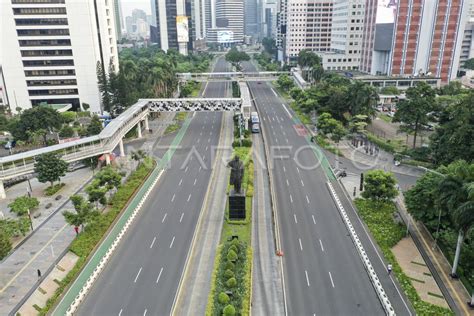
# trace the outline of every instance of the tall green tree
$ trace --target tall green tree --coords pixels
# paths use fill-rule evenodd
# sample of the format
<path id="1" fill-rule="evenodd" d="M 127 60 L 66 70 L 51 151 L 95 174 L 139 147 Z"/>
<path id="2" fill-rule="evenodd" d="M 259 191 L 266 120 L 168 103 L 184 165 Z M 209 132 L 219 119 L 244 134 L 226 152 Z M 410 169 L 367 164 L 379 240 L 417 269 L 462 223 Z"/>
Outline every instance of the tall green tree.
<path id="1" fill-rule="evenodd" d="M 280 75 L 277 81 L 277 83 L 280 87 L 286 91 L 288 91 L 292 88 L 294 87 L 294 83 L 292 79 L 287 75 L 285 74 L 281 74 L 283 75 Z"/>
<path id="2" fill-rule="evenodd" d="M 46 153 L 36 157 L 35 167 L 35 171 L 38 175 L 38 181 L 42 183 L 49 182 L 52 187 L 55 181 L 60 181 L 60 178 L 66 174 L 67 168 L 67 163 L 59 157 L 59 155 L 55 153 Z"/>
<path id="3" fill-rule="evenodd" d="M 262 39 L 262 44 L 266 52 L 271 56 L 275 56 L 275 55 L 277 51 L 276 42 L 274 38 L 266 37 Z"/>
<path id="4" fill-rule="evenodd" d="M 18 140 L 29 141 L 36 135 L 41 135 L 43 139 L 45 146 L 47 142 L 47 135 L 51 132 L 56 131 L 61 128 L 63 120 L 59 112 L 51 108 L 42 106 L 37 106 L 23 111 L 19 118 L 10 125 L 10 131 L 13 137 Z"/>
<path id="5" fill-rule="evenodd" d="M 390 200 L 396 197 L 398 193 L 397 189 L 395 187 L 396 183 L 396 179 L 392 173 L 381 170 L 371 170 L 366 173 L 364 179 L 364 190 L 362 193 L 363 198 L 379 201 L 383 201 Z"/>
<path id="6" fill-rule="evenodd" d="M 451 274 L 456 275 L 462 245 L 465 237 L 474 226 L 474 164 L 470 164 L 460 159 L 451 165 L 447 174 L 442 180 L 439 185 L 439 189 L 440 207 L 446 208 L 449 212 L 458 231 L 458 237 L 453 265 Z"/>
<path id="7" fill-rule="evenodd" d="M 71 200 L 74 206 L 75 211 L 66 211 L 62 213 L 66 221 L 69 225 L 82 228 L 81 230 L 83 231 L 86 224 L 93 222 L 101 214 L 97 210 L 93 208 L 91 204 L 86 202 L 82 196 L 76 195 L 71 196 Z"/>
<path id="8" fill-rule="evenodd" d="M 439 124 L 430 138 L 430 150 L 435 164 L 439 165 L 443 164 L 446 165 L 458 159 L 463 159 L 467 161 L 472 161 L 474 154 L 474 100 L 474 91 L 462 97 L 461 101 L 452 104 L 444 108 L 439 116 Z"/>
<path id="9" fill-rule="evenodd" d="M 101 100 L 102 110 L 105 111 L 110 112 L 111 106 L 111 98 L 109 80 L 108 76 L 105 69 L 100 61 L 98 61 L 96 65 L 96 72 L 99 90 L 101 94 Z"/>
<path id="10" fill-rule="evenodd" d="M 408 88 L 406 92 L 406 99 L 399 101 L 397 107 L 397 111 L 394 117 L 394 122 L 400 122 L 403 130 L 412 132 L 414 137 L 413 148 L 417 147 L 416 146 L 417 135 L 422 127 L 430 122 L 430 118 L 429 114 L 435 110 L 435 91 L 427 83 L 421 82 L 414 87 Z"/>
<path id="11" fill-rule="evenodd" d="M 97 135 L 101 132 L 102 128 L 102 123 L 97 115 L 94 115 L 91 120 L 88 126 L 87 127 L 87 134 L 90 136 Z"/>
<path id="12" fill-rule="evenodd" d="M 375 87 L 361 81 L 357 80 L 350 85 L 348 90 L 347 101 L 349 105 L 349 109 L 348 110 L 351 116 L 360 115 L 365 115 L 369 117 L 373 116 L 375 113 L 375 108 L 379 97 Z"/>

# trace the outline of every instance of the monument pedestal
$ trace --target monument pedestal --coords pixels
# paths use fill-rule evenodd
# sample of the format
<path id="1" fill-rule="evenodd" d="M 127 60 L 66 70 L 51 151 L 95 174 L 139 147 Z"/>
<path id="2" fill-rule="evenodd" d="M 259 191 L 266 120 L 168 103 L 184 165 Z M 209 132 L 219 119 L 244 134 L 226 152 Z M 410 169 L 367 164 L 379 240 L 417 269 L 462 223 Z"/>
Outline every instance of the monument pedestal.
<path id="1" fill-rule="evenodd" d="M 243 188 L 241 193 L 237 193 L 232 189 L 229 195 L 229 219 L 232 220 L 244 220 L 246 217 L 246 211 L 245 207 L 246 197 Z"/>

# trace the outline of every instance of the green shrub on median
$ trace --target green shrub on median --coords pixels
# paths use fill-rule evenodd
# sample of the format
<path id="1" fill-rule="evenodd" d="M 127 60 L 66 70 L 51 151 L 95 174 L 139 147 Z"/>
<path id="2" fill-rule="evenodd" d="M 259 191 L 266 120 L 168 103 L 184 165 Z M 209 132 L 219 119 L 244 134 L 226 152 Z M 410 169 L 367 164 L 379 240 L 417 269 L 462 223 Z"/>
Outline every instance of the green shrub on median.
<path id="1" fill-rule="evenodd" d="M 38 315 L 46 315 L 55 304 L 60 296 L 69 285 L 73 282 L 87 262 L 88 257 L 106 233 L 117 216 L 126 205 L 130 199 L 152 171 L 155 166 L 155 162 L 150 158 L 146 158 L 130 176 L 125 183 L 121 186 L 110 200 L 111 208 L 109 211 L 101 215 L 92 223 L 88 227 L 88 229 L 81 233 L 71 244 L 68 249 L 80 257 L 73 268 L 60 283 L 60 285 L 56 290 L 52 297 L 48 299 L 46 305 Z"/>
<path id="2" fill-rule="evenodd" d="M 372 235 L 381 249 L 386 260 L 392 264 L 393 272 L 418 315 L 455 315 L 451 310 L 428 303 L 421 299 L 413 286 L 408 276 L 403 272 L 396 259 L 391 249 L 405 236 L 406 229 L 403 225 L 395 222 L 393 216 L 396 211 L 396 208 L 393 202 L 383 202 L 360 199 L 355 200 L 358 211 L 362 218 L 369 228 Z"/>

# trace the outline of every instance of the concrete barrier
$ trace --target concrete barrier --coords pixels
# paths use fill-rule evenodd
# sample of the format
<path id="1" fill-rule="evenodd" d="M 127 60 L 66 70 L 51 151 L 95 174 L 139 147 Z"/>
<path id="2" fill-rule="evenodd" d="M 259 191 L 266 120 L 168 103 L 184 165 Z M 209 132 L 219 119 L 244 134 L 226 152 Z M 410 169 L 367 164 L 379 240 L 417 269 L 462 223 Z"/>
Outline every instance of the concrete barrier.
<path id="1" fill-rule="evenodd" d="M 326 182 L 329 189 L 340 213 L 355 245 L 358 253 L 369 276 L 369 278 L 385 311 L 387 315 L 394 316 L 395 312 L 388 297 L 385 292 L 373 267 L 353 226 L 333 186 L 330 182 Z"/>

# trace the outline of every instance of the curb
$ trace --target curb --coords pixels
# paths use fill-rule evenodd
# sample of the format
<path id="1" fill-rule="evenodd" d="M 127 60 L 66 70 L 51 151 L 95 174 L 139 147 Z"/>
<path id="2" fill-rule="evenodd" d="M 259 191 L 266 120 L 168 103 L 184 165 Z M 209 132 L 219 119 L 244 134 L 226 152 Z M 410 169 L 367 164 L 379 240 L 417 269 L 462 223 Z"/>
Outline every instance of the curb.
<path id="1" fill-rule="evenodd" d="M 334 200 L 348 230 L 355 245 L 359 255 L 366 270 L 367 271 L 372 284 L 377 293 L 379 299 L 387 315 L 394 316 L 395 312 L 378 278 L 377 274 L 372 266 L 369 258 L 366 253 L 362 244 L 339 198 L 336 193 L 334 188 L 330 182 L 326 182 L 327 186 Z"/>

